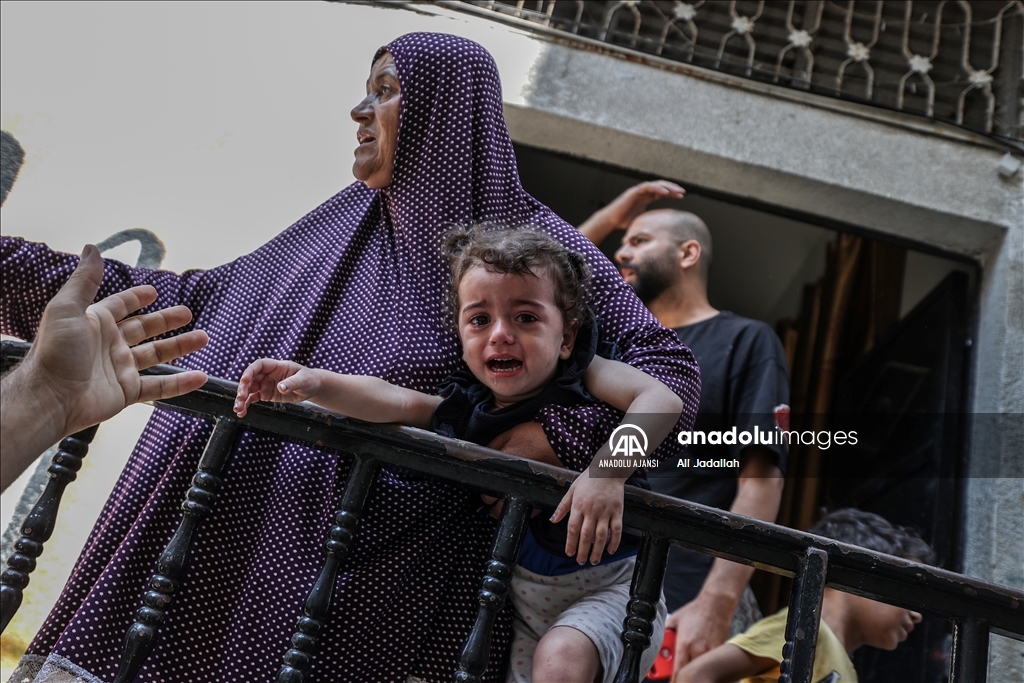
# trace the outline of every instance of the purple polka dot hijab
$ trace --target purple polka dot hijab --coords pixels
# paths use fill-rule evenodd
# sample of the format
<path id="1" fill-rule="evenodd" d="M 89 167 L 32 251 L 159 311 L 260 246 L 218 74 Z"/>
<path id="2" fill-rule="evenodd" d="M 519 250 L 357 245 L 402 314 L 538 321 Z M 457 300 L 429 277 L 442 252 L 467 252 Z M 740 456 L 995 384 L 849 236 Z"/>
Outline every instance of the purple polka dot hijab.
<path id="1" fill-rule="evenodd" d="M 485 221 L 508 225 L 529 224 L 544 230 L 591 262 L 595 308 L 605 337 L 618 345 L 624 361 L 649 371 L 685 398 L 687 429 L 698 404 L 699 381 L 692 355 L 656 323 L 608 261 L 574 229 L 523 191 L 502 113 L 499 78 L 491 56 L 476 43 L 449 35 L 419 33 L 403 36 L 385 47 L 396 60 L 402 94 L 393 185 L 377 192 L 357 182 L 332 197 L 261 248 L 222 267 L 178 274 L 107 262 L 101 297 L 137 284 L 153 284 L 159 294 L 155 309 L 185 303 L 212 341 L 179 364 L 232 380 L 260 356 L 287 359 L 338 372 L 371 375 L 428 393 L 462 365 L 458 340 L 443 322 L 448 275 L 439 244 L 450 222 Z M 228 467 L 212 513 L 197 530 L 189 564 L 152 654 L 136 681 L 214 681 L 226 683 L 272 680 L 323 561 L 323 543 L 351 467 L 351 457 L 289 442 L 254 429 L 243 432 Z M 476 595 L 496 527 L 473 492 L 404 470 L 384 468 L 374 484 L 349 558 L 345 562 L 307 682 L 449 681 L 477 611 Z M 43 681 L 69 673 L 88 683 L 110 682 L 116 673 L 123 641 L 155 562 L 181 518 L 181 503 L 212 427 L 205 419 L 156 409 L 103 511 L 60 599 L 36 637 L 14 679 Z M 31 339 L 44 306 L 76 266 L 77 257 L 3 235 L 2 332 Z M 603 405 L 547 407 L 537 419 L 565 465 L 581 471 L 618 421 L 618 413 Z M 501 681 L 511 633 L 511 616 L 505 609 L 496 623 L 485 681 Z"/>
<path id="2" fill-rule="evenodd" d="M 468 40 L 445 34 L 416 33 L 403 36 L 377 52 L 375 59 L 388 50 L 395 59 L 402 87 L 401 119 L 393 185 L 384 192 L 401 210 L 394 216 L 398 225 L 412 222 L 493 221 L 506 224 L 522 224 L 543 207 L 522 190 L 512 146 L 503 118 L 500 80 L 492 57 L 484 48 Z"/>

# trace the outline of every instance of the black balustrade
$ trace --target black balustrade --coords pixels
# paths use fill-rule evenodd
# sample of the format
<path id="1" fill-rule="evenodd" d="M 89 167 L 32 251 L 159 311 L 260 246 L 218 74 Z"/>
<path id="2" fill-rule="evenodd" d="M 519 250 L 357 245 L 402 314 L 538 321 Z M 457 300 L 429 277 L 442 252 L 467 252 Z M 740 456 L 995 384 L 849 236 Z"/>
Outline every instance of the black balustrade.
<path id="1" fill-rule="evenodd" d="M 132 683 L 156 644 L 159 625 L 162 621 L 184 574 L 193 539 L 199 523 L 210 514 L 222 481 L 220 477 L 229 460 L 241 430 L 239 423 L 231 417 L 220 417 L 217 421 L 200 461 L 197 472 L 182 504 L 183 516 L 178 528 L 156 563 L 156 571 L 143 598 L 143 606 L 137 611 L 135 620 L 126 633 L 119 669 L 113 683 Z"/>
<path id="2" fill-rule="evenodd" d="M 401 466 L 505 498 L 505 511 L 481 585 L 477 620 L 461 652 L 455 681 L 475 681 L 482 674 L 494 620 L 504 603 L 529 509 L 556 507 L 576 474 L 419 430 L 358 423 L 307 404 L 254 404 L 245 419 L 236 419 L 232 411 L 236 384 L 212 378 L 202 389 L 158 404 L 215 419 L 217 424 L 186 497 L 181 525 L 160 559 L 135 621 L 126 637 L 124 659 L 116 682 L 131 682 L 155 643 L 156 631 L 167 609 L 185 571 L 190 541 L 199 522 L 210 513 L 223 468 L 242 429 L 259 429 L 285 438 L 356 455 L 356 461 L 327 537 L 325 563 L 301 609 L 302 613 L 277 681 L 301 681 L 325 629 L 344 627 L 326 621 L 333 587 L 379 465 Z M 786 632 L 784 675 L 791 682 L 810 681 L 825 581 L 828 586 L 953 621 L 954 632 L 950 683 L 984 682 L 990 632 L 1024 641 L 1024 592 L 689 502 L 627 486 L 623 523 L 645 533 L 633 578 L 623 633 L 626 654 L 615 679 L 618 683 L 638 681 L 640 656 L 649 645 L 669 544 L 676 543 L 701 552 L 796 578 Z M 13 594 L 24 586 L 43 537 L 22 538 L 4 580 L 4 623 L 17 608 Z M 50 467 L 72 475 L 85 447 L 75 445 L 66 450 L 77 450 Z M 28 344 L 3 342 L 3 366 L 27 353 Z M 147 374 L 174 374 L 178 369 L 159 365 Z"/>
<path id="3" fill-rule="evenodd" d="M 0 634 L 5 630 L 21 604 L 24 591 L 36 566 L 36 561 L 43 552 L 43 544 L 48 541 L 54 530 L 60 503 L 65 489 L 75 479 L 97 430 L 94 426 L 67 437 L 61 441 L 48 469 L 48 481 L 37 502 L 21 526 L 21 535 L 14 545 L 14 553 L 7 559 L 7 568 L 0 577 Z"/>
<path id="4" fill-rule="evenodd" d="M 479 608 L 477 618 L 460 654 L 457 671 L 452 679 L 457 683 L 479 683 L 488 661 L 491 635 L 495 621 L 509 594 L 510 584 L 525 532 L 526 523 L 531 510 L 529 502 L 521 496 L 510 496 L 504 502 L 501 519 L 492 550 L 492 558 L 486 565 L 481 589 L 478 594 Z"/>
<path id="5" fill-rule="evenodd" d="M 317 579 L 305 602 L 297 626 L 297 632 L 292 636 L 291 646 L 284 655 L 284 664 L 277 674 L 276 683 L 301 683 L 315 653 L 320 633 L 325 626 L 338 573 L 342 561 L 349 553 L 362 511 L 378 470 L 378 461 L 363 457 L 357 457 L 351 471 L 342 496 L 342 500 L 325 544 L 325 560 Z"/>
<path id="6" fill-rule="evenodd" d="M 989 630 L 985 624 L 976 620 L 954 620 L 953 631 L 953 645 L 951 655 L 951 682 L 978 683 L 985 683 L 987 677 Z"/>
<path id="7" fill-rule="evenodd" d="M 636 683 L 640 678 L 640 664 L 643 653 L 650 646 L 657 606 L 660 601 L 670 542 L 668 538 L 645 534 L 639 550 L 632 580 L 629 600 L 621 638 L 625 647 L 624 656 L 614 679 L 614 683 Z"/>
<path id="8" fill-rule="evenodd" d="M 815 653 L 828 565 L 828 553 L 817 548 L 808 548 L 796 576 L 791 594 L 783 651 L 783 660 L 780 665 L 779 683 L 811 683 Z"/>

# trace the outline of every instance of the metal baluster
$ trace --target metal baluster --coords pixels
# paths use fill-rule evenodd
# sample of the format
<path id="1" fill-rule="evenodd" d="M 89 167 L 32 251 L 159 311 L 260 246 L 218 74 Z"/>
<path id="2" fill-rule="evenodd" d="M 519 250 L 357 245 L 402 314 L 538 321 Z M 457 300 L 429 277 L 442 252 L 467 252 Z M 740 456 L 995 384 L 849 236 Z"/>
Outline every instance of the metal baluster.
<path id="1" fill-rule="evenodd" d="M 872 31 L 870 41 L 865 44 L 854 39 L 853 34 L 854 2 L 851 0 L 846 7 L 846 14 L 844 20 L 844 38 L 846 45 L 846 53 L 847 59 L 838 66 L 836 77 L 836 90 L 842 92 L 844 79 L 847 66 L 853 62 L 861 64 L 866 74 L 864 97 L 869 100 L 873 97 L 874 71 L 869 61 L 872 49 L 878 40 L 882 23 L 881 19 L 883 7 L 881 1 L 876 4 L 875 12 L 872 18 Z"/>
<path id="2" fill-rule="evenodd" d="M 704 0 L 692 4 L 680 2 L 676 2 L 672 17 L 666 17 L 655 53 L 660 56 L 667 42 L 670 30 L 675 30 L 688 45 L 686 61 L 692 62 L 693 54 L 697 48 L 698 29 L 694 21 L 698 9 L 704 4 Z M 675 22 L 685 22 L 685 26 L 689 31 L 689 35 L 677 26 Z"/>
<path id="3" fill-rule="evenodd" d="M 1021 103 L 1017 88 L 1008 85 L 1019 84 L 1024 77 L 1024 41 L 1015 40 L 1014 37 L 1024 35 L 1024 16 L 1019 12 L 1009 12 L 1015 5 L 1007 3 L 996 17 L 993 55 L 990 69 L 986 73 L 999 69 L 1003 85 L 995 92 L 996 102 L 991 118 L 987 122 L 987 130 L 1003 136 L 1021 138 Z"/>
<path id="4" fill-rule="evenodd" d="M 778 82 L 785 56 L 789 50 L 796 48 L 800 50 L 807 66 L 803 72 L 797 72 L 795 64 L 792 70 L 793 79 L 790 86 L 805 89 L 810 86 L 812 80 L 814 61 L 814 54 L 810 47 L 817 31 L 820 28 L 825 2 L 815 2 L 813 17 L 809 22 L 805 15 L 801 29 L 797 29 L 793 19 L 796 4 L 795 0 L 790 0 L 785 21 L 787 30 L 787 46 L 780 51 L 777 57 L 774 82 Z M 804 80 L 805 84 L 798 84 L 797 80 Z"/>
<path id="5" fill-rule="evenodd" d="M 807 548 L 793 585 L 785 634 L 786 640 L 783 650 L 783 660 L 780 666 L 779 683 L 811 683 L 828 563 L 828 555 L 823 549 Z"/>
<path id="6" fill-rule="evenodd" d="M 925 82 L 927 93 L 926 108 L 924 114 L 930 118 L 934 116 L 935 92 L 935 83 L 929 75 L 938 54 L 944 2 L 939 4 L 936 11 L 931 39 L 931 50 L 930 55 L 914 54 L 910 46 L 910 36 L 913 2 L 907 2 L 906 6 L 902 47 L 903 54 L 908 63 L 909 69 L 901 78 L 898 85 L 896 108 L 900 110 L 904 109 L 904 102 L 907 81 L 916 73 Z"/>
<path id="7" fill-rule="evenodd" d="M 987 676 L 989 633 L 988 625 L 975 620 L 955 620 L 953 626 L 953 643 L 951 655 L 951 662 L 950 683 L 985 683 Z"/>
<path id="8" fill-rule="evenodd" d="M 736 0 L 731 0 L 729 9 L 732 20 L 730 25 L 732 30 L 724 35 L 721 39 L 714 68 L 719 69 L 724 56 L 727 44 L 732 37 L 736 35 L 742 36 L 748 48 L 748 53 L 746 59 L 746 67 L 744 74 L 749 77 L 752 72 L 756 47 L 756 43 L 752 35 L 757 21 L 762 15 L 764 8 L 764 0 L 759 0 L 757 10 L 753 16 L 740 15 L 736 8 Z"/>
<path id="9" fill-rule="evenodd" d="M 627 605 L 627 615 L 624 621 L 621 638 L 625 646 L 624 655 L 614 679 L 614 683 L 634 683 L 640 679 L 640 663 L 643 654 L 650 645 L 657 605 L 660 601 L 670 542 L 667 538 L 651 536 L 645 533 L 638 553 L 630 590 L 631 598 Z"/>
<path id="10" fill-rule="evenodd" d="M 181 523 L 156 563 L 155 572 L 149 583 L 149 590 L 143 595 L 143 606 L 137 611 L 135 620 L 126 633 L 119 668 L 113 683 L 132 683 L 155 645 L 158 626 L 163 620 L 185 570 L 194 534 L 199 523 L 209 515 L 222 481 L 220 477 L 229 459 L 241 430 L 241 424 L 235 419 L 223 417 L 218 419 L 198 465 L 198 469 L 182 505 L 184 512 Z"/>
<path id="11" fill-rule="evenodd" d="M 517 561 L 525 531 L 525 525 L 532 506 L 525 499 L 514 495 L 505 499 L 503 512 L 492 550 L 492 559 L 487 563 L 481 588 L 478 594 L 479 604 L 477 619 L 459 655 L 459 667 L 452 679 L 457 683 L 478 683 L 487 665 L 489 654 L 491 635 L 494 623 L 508 596 L 514 567 Z"/>
<path id="12" fill-rule="evenodd" d="M 576 13 L 572 25 L 572 33 L 577 34 L 578 36 L 581 26 L 582 28 L 582 16 L 584 8 L 584 4 L 583 0 L 575 0 L 576 4 Z"/>
<path id="13" fill-rule="evenodd" d="M 542 22 L 544 26 L 550 27 L 553 14 L 556 4 L 556 0 L 548 0 L 544 10 L 545 20 Z"/>
<path id="14" fill-rule="evenodd" d="M 275 683 L 301 683 L 316 651 L 322 629 L 329 613 L 335 585 L 342 560 L 348 555 L 366 501 L 379 467 L 378 461 L 357 456 L 342 495 L 342 499 L 325 543 L 326 554 L 323 565 L 315 583 L 304 603 L 301 616 L 297 624 L 297 630 L 291 638 L 292 647 L 287 650 L 283 658 L 284 663 L 276 676 Z"/>
<path id="15" fill-rule="evenodd" d="M 36 504 L 23 523 L 20 537 L 14 544 L 14 553 L 7 559 L 7 568 L 0 579 L 0 632 L 4 631 L 21 605 L 24 591 L 36 566 L 36 561 L 43 552 L 43 545 L 51 536 L 55 526 L 59 507 L 64 490 L 75 479 L 98 428 L 94 426 L 62 439 L 48 469 L 48 481 Z"/>
<path id="16" fill-rule="evenodd" d="M 619 9 L 626 8 L 632 13 L 634 20 L 632 32 L 632 39 L 630 43 L 630 47 L 635 47 L 641 24 L 642 17 L 634 2 L 627 0 L 622 0 L 607 8 L 603 24 L 603 28 L 599 36 L 599 40 L 604 41 L 608 41 L 608 34 L 611 29 L 611 25 L 615 15 Z"/>

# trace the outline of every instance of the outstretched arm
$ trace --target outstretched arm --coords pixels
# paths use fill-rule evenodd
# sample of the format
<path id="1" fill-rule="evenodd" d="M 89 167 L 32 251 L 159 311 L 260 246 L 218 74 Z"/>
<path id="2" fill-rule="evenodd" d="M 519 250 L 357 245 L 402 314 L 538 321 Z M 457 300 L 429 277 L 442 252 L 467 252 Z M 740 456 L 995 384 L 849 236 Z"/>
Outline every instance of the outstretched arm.
<path id="1" fill-rule="evenodd" d="M 0 292 L 0 331 L 29 341 L 35 338 L 44 307 L 68 279 L 78 264 L 79 258 L 73 254 L 54 251 L 44 244 L 27 241 L 21 238 L 4 235 L 0 239 L 0 267 L 3 273 L 4 285 Z M 167 271 L 134 268 L 114 260 L 103 262 L 103 273 L 98 295 L 105 297 L 135 286 L 150 285 L 157 290 L 157 298 L 148 304 L 150 311 L 185 304 L 197 318 L 206 304 L 224 267 L 206 271 L 192 270 L 179 274 Z"/>
<path id="2" fill-rule="evenodd" d="M 633 467 L 595 477 L 593 465 L 579 475 L 555 511 L 552 520 L 556 522 L 569 515 L 566 555 L 575 555 L 581 565 L 589 556 L 593 564 L 599 561 L 607 544 L 609 552 L 617 551 L 621 539 L 624 483 L 633 472 Z M 683 409 L 683 401 L 660 381 L 626 364 L 595 356 L 584 376 L 584 384 L 594 397 L 626 413 L 621 423 L 639 427 L 648 437 L 648 452 L 653 452 L 672 431 Z M 599 460 L 611 458 L 611 448 L 606 441 L 594 457 Z"/>
<path id="3" fill-rule="evenodd" d="M 696 659 L 684 668 L 676 672 L 672 679 L 672 683 L 727 683 L 755 676 L 767 672 L 779 664 L 777 660 L 753 655 L 731 643 L 726 643 Z"/>
<path id="4" fill-rule="evenodd" d="M 681 199 L 685 196 L 685 190 L 677 184 L 664 180 L 642 182 L 626 190 L 608 205 L 596 212 L 577 229 L 596 245 L 600 245 L 614 230 L 627 228 L 631 222 L 645 210 L 649 204 L 657 200 L 666 198 Z"/>
<path id="5" fill-rule="evenodd" d="M 293 362 L 268 359 L 260 359 L 251 364 L 241 376 L 234 410 L 241 417 L 245 417 L 249 405 L 256 401 L 295 402 L 308 400 L 329 410 L 364 421 L 378 423 L 397 423 L 426 429 L 430 428 L 432 415 L 441 398 L 391 384 L 379 378 L 359 375 L 343 375 L 325 370 L 309 368 Z"/>
<path id="6" fill-rule="evenodd" d="M 676 630 L 675 666 L 677 670 L 692 660 L 722 645 L 730 636 L 732 619 L 742 593 L 753 572 L 753 567 L 716 558 L 699 593 L 693 600 L 670 614 L 665 627 Z M 765 448 L 753 446 L 743 449 L 736 496 L 729 511 L 745 516 L 774 523 L 780 505 L 784 480 L 772 453 Z"/>
<path id="7" fill-rule="evenodd" d="M 86 246 L 77 269 L 48 305 L 43 313 L 35 343 L 25 360 L 3 379 L 0 401 L 3 460 L 1 489 L 5 489 L 42 451 L 65 436 L 108 419 L 130 404 L 175 396 L 197 389 L 205 383 L 206 375 L 198 370 L 169 376 L 141 377 L 138 371 L 179 357 L 204 347 L 209 339 L 202 330 L 139 345 L 146 339 L 188 324 L 193 316 L 184 305 L 127 318 L 129 314 L 156 301 L 157 291 L 149 285 L 134 287 L 92 304 L 103 276 L 103 261 L 95 246 Z"/>

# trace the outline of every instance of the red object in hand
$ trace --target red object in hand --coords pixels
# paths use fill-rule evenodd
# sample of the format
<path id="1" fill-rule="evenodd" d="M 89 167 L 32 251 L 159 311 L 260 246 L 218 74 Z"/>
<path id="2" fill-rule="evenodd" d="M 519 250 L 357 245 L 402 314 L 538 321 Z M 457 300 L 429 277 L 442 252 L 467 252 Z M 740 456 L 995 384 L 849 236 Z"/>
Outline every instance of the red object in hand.
<path id="1" fill-rule="evenodd" d="M 646 678 L 650 681 L 667 681 L 671 679 L 673 673 L 674 653 L 675 647 L 676 631 L 672 629 L 666 629 L 664 633 L 664 639 L 656 659 Z"/>

